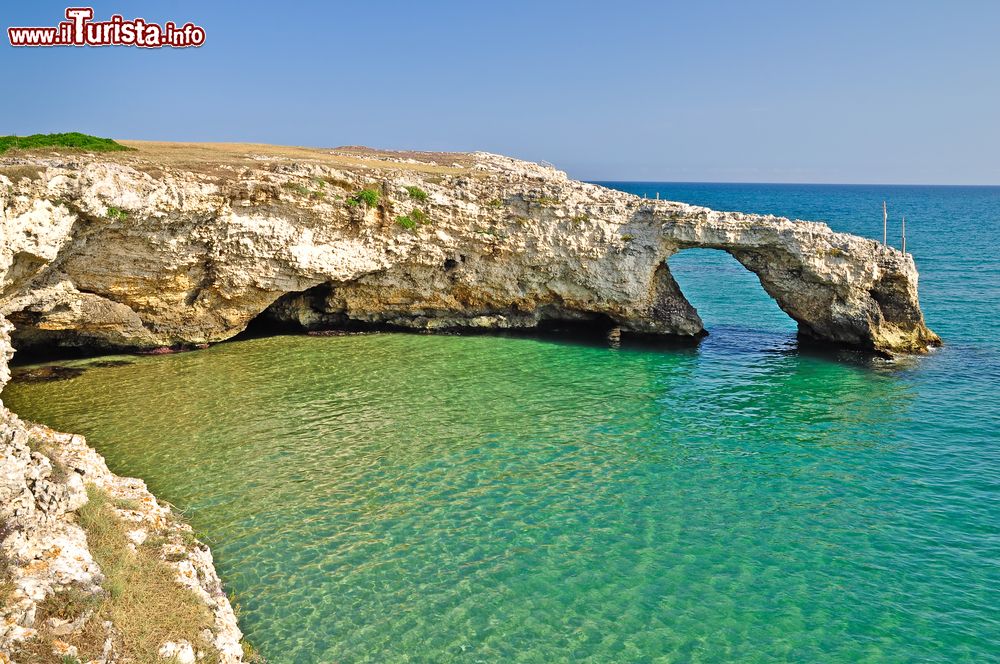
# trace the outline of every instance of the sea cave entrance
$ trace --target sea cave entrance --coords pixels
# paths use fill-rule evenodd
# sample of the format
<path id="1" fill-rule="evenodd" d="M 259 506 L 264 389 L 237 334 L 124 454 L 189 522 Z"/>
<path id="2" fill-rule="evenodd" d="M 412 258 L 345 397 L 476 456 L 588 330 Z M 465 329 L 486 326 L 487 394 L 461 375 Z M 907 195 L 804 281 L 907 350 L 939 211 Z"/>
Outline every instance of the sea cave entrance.
<path id="1" fill-rule="evenodd" d="M 712 342 L 732 342 L 744 346 L 757 346 L 794 337 L 797 331 L 797 323 L 786 314 L 763 288 L 757 276 L 724 250 L 693 248 L 682 250 L 668 258 L 667 264 L 683 295 L 698 312 Z"/>

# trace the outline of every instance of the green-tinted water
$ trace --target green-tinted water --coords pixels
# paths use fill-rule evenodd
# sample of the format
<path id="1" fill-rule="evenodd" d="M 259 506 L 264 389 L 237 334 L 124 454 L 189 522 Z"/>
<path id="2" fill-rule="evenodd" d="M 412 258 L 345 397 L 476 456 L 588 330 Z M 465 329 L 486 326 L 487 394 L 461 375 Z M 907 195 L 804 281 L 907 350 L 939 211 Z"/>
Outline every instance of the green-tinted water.
<path id="1" fill-rule="evenodd" d="M 998 427 L 1000 264 L 989 248 L 1000 238 L 1000 189 L 895 188 L 889 200 L 907 201 L 928 323 L 945 338 L 946 347 L 931 356 L 888 365 L 844 353 L 822 357 L 798 350 L 791 323 L 762 292 L 754 277 L 723 253 L 688 251 L 670 259 L 682 288 L 701 311 L 712 334 L 696 349 L 615 348 L 520 338 L 387 335 L 335 338 L 281 337 L 240 342 L 182 355 L 136 358 L 133 366 L 94 368 L 68 381 L 8 386 L 3 401 L 21 415 L 88 436 L 116 472 L 145 478 L 155 493 L 185 509 L 200 535 L 212 545 L 221 574 L 243 608 L 242 626 L 273 662 L 730 662 L 990 662 L 1000 653 L 1000 457 Z M 643 193 L 732 208 L 834 219 L 841 229 L 864 232 L 867 209 L 880 232 L 882 191 L 876 188 L 693 185 L 676 191 L 649 187 Z"/>
<path id="2" fill-rule="evenodd" d="M 67 430 L 85 432 L 118 472 L 145 477 L 157 494 L 184 507 L 217 554 L 222 574 L 242 605 L 249 637 L 264 646 L 273 661 L 432 661 L 682 660 L 915 661 L 936 652 L 976 662 L 997 646 L 997 634 L 981 632 L 998 597 L 979 537 L 996 537 L 995 530 L 976 520 L 983 508 L 973 484 L 957 502 L 952 488 L 932 481 L 942 460 L 916 436 L 884 435 L 912 417 L 915 392 L 900 375 L 774 349 L 713 362 L 698 351 L 620 350 L 526 339 L 379 335 L 341 338 L 280 337 L 223 345 L 199 353 L 138 359 L 135 366 L 95 369 L 74 380 L 14 387 L 8 395 L 11 407 Z"/>

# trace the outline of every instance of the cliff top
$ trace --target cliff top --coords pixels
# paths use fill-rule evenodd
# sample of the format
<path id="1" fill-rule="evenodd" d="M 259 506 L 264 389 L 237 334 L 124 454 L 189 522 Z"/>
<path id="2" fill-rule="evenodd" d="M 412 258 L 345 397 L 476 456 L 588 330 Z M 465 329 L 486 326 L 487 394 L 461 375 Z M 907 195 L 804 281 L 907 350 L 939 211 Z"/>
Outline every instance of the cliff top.
<path id="1" fill-rule="evenodd" d="M 527 169 L 548 177 L 565 175 L 553 168 L 484 152 L 444 152 L 383 150 L 362 146 L 344 146 L 333 148 L 319 148 L 248 143 L 208 143 L 119 140 L 122 151 L 89 152 L 86 147 L 41 144 L 29 149 L 12 148 L 0 154 L 0 166 L 57 162 L 70 157 L 74 160 L 118 163 L 142 170 L 169 168 L 213 176 L 231 176 L 234 170 L 265 170 L 279 165 L 302 164 L 349 170 L 389 170 L 418 173 L 426 175 L 479 175 L 486 171 Z"/>

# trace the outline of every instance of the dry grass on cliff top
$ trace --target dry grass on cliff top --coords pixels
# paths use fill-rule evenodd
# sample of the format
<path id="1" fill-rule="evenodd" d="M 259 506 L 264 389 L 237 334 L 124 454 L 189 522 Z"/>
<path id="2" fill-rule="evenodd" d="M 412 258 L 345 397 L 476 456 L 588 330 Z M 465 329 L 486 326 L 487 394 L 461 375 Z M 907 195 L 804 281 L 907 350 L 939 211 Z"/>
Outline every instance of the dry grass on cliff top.
<path id="1" fill-rule="evenodd" d="M 36 625 L 43 626 L 50 617 L 73 620 L 90 609 L 94 613 L 81 630 L 69 636 L 55 636 L 42 626 L 38 637 L 24 644 L 18 654 L 25 661 L 51 661 L 56 640 L 77 648 L 79 661 L 100 659 L 107 634 L 102 623 L 112 621 L 116 632 L 113 638 L 114 648 L 122 661 L 163 664 L 157 653 L 162 642 L 185 640 L 210 654 L 200 662 L 213 662 L 212 647 L 200 636 L 204 630 L 213 626 L 213 615 L 193 592 L 176 581 L 176 570 L 160 559 L 156 550 L 149 545 L 132 546 L 127 534 L 131 527 L 118 513 L 108 495 L 99 489 L 88 487 L 89 502 L 79 510 L 80 523 L 86 531 L 89 549 L 105 576 L 102 594 L 96 596 L 71 588 L 51 596 L 41 605 Z"/>
<path id="2" fill-rule="evenodd" d="M 247 168 L 264 168 L 268 163 L 281 162 L 311 163 L 344 169 L 395 169 L 430 174 L 446 174 L 455 175 L 467 172 L 474 163 L 474 157 L 464 153 L 407 152 L 384 151 L 354 146 L 328 149 L 243 143 L 182 143 L 143 141 L 119 141 L 123 145 L 133 148 L 133 152 L 102 155 L 102 159 L 132 164 L 147 162 L 159 165 L 203 172 L 214 167 L 223 166 Z"/>
<path id="3" fill-rule="evenodd" d="M 193 143 L 99 139 L 93 141 L 107 141 L 115 146 L 114 151 L 100 143 L 81 141 L 71 142 L 39 141 L 28 145 L 23 138 L 16 146 L 12 144 L 6 154 L 0 148 L 0 169 L 22 169 L 17 172 L 5 173 L 8 177 L 38 179 L 23 169 L 34 167 L 24 162 L 34 155 L 49 157 L 70 154 L 124 164 L 158 177 L 167 169 L 175 169 L 212 177 L 231 178 L 236 170 L 272 170 L 278 165 L 304 164 L 323 166 L 336 169 L 361 171 L 384 170 L 408 171 L 425 176 L 462 175 L 478 176 L 481 172 L 472 168 L 476 163 L 476 157 L 469 153 L 459 153 L 381 150 L 360 146 L 344 146 L 336 148 L 317 148 L 246 143 Z"/>

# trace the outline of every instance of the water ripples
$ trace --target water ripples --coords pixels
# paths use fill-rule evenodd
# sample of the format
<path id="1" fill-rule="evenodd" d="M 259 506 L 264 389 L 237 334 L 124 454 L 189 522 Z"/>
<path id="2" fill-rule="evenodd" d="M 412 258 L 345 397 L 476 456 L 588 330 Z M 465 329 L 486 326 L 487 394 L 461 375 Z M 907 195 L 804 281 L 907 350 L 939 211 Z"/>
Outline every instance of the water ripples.
<path id="1" fill-rule="evenodd" d="M 117 471 L 145 477 L 156 494 L 181 506 L 213 547 L 222 573 L 243 608 L 247 634 L 277 661 L 593 661 L 779 659 L 850 661 L 962 660 L 1000 645 L 986 629 L 993 625 L 996 504 L 981 499 L 995 494 L 996 457 L 970 464 L 962 449 L 936 451 L 919 425 L 919 388 L 910 379 L 838 361 L 767 350 L 734 358 L 721 346 L 674 352 L 604 348 L 527 339 L 380 335 L 337 338 L 283 337 L 234 343 L 187 355 L 140 358 L 134 366 L 93 369 L 70 381 L 14 386 L 7 400 L 24 415 L 87 434 Z"/>
<path id="2" fill-rule="evenodd" d="M 220 571 L 243 608 L 242 626 L 272 662 L 672 662 L 676 661 L 995 662 L 1000 648 L 1000 420 L 996 403 L 1000 329 L 997 259 L 978 249 L 996 244 L 1000 204 L 997 191 L 900 188 L 888 192 L 894 208 L 907 206 L 928 320 L 947 345 L 927 358 L 888 363 L 845 352 L 819 353 L 798 347 L 793 326 L 744 269 L 723 253 L 684 251 L 671 258 L 671 268 L 712 332 L 697 348 L 605 347 L 522 338 L 421 336 L 281 337 L 220 345 L 199 353 L 138 358 L 132 366 L 92 368 L 70 381 L 10 385 L 3 400 L 23 416 L 87 435 L 118 473 L 144 477 L 156 494 L 184 508 L 198 532 L 212 545 Z M 865 233 L 863 210 L 880 208 L 885 192 L 871 188 L 673 185 L 639 192 L 731 209 L 829 219 L 836 229 Z"/>

